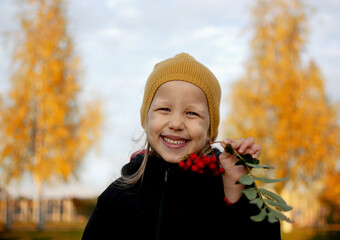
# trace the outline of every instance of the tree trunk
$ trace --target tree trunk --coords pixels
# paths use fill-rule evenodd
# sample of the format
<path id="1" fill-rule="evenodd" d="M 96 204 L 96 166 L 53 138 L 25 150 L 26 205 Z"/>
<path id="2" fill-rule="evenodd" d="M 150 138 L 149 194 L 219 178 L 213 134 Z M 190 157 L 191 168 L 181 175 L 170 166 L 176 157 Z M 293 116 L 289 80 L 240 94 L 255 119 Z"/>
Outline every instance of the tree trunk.
<path id="1" fill-rule="evenodd" d="M 8 194 L 7 193 L 6 200 L 6 221 L 5 228 L 6 230 L 10 230 L 12 229 L 13 213 L 13 198 L 12 200 Z"/>
<path id="2" fill-rule="evenodd" d="M 39 180 L 37 180 L 37 185 L 38 191 L 39 197 L 38 195 L 39 206 L 38 223 L 37 228 L 42 231 L 43 230 L 45 229 L 45 221 L 46 211 L 46 207 L 44 203 L 43 189 L 43 185 L 41 181 Z"/>

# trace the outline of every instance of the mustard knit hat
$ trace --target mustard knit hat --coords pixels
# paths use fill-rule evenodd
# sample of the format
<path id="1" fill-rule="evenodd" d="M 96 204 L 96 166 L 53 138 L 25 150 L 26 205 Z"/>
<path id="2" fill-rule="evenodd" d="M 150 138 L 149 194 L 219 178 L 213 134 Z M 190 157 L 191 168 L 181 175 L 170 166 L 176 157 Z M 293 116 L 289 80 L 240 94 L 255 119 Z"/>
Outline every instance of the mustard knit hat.
<path id="1" fill-rule="evenodd" d="M 145 86 L 143 102 L 140 110 L 141 118 L 141 123 L 144 129 L 145 128 L 148 112 L 157 89 L 163 84 L 170 81 L 178 80 L 192 83 L 202 89 L 206 96 L 208 102 L 210 121 L 210 139 L 212 140 L 216 139 L 218 132 L 218 128 L 220 117 L 219 110 L 221 95 L 221 89 L 218 81 L 212 72 L 202 64 L 197 61 L 191 56 L 185 53 L 182 53 L 156 64 L 153 71 L 148 78 Z"/>

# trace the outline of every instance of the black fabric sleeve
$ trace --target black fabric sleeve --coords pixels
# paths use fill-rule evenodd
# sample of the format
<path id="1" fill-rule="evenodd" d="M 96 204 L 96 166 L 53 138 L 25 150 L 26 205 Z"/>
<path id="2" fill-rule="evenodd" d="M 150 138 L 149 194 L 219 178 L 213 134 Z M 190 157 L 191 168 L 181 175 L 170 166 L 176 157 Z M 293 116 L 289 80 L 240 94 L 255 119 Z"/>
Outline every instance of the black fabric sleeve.
<path id="1" fill-rule="evenodd" d="M 103 203 L 102 205 L 99 197 L 94 211 L 91 216 L 87 224 L 83 233 L 82 240 L 96 239 L 100 239 L 100 236 L 104 234 L 105 229 L 104 225 L 105 225 L 103 206 Z"/>
<path id="2" fill-rule="evenodd" d="M 87 224 L 83 233 L 82 240 L 99 239 L 107 239 L 109 235 L 111 238 L 120 239 L 118 236 L 124 232 L 122 226 L 122 217 L 126 217 L 125 214 L 123 205 L 126 194 L 129 194 L 119 185 L 121 182 L 121 178 L 119 178 L 109 185 L 105 190 L 98 198 L 96 206 Z M 122 175 L 130 175 L 134 173 L 138 170 L 143 159 L 143 155 L 137 155 L 130 162 L 123 166 L 121 171 Z M 137 184 L 129 190 L 132 192 L 137 191 L 134 189 L 138 189 L 138 184 Z M 112 233 L 114 230 L 114 238 Z"/>
<path id="3" fill-rule="evenodd" d="M 98 198 L 96 206 L 87 224 L 83 233 L 82 240 L 103 239 L 107 238 L 111 234 L 107 233 L 114 228 L 116 224 L 112 215 L 113 212 L 118 212 L 113 209 L 115 207 L 114 200 L 116 195 L 117 195 L 116 191 L 117 191 L 114 187 L 114 183 L 112 183 Z"/>

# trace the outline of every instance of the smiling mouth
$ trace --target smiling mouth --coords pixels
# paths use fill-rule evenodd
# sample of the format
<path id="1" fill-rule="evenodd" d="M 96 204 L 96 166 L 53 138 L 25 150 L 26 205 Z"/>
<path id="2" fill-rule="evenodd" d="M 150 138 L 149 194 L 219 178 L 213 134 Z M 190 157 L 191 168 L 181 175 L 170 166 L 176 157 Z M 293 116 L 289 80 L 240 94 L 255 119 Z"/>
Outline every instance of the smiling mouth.
<path id="1" fill-rule="evenodd" d="M 190 140 L 182 139 L 174 139 L 164 136 L 162 136 L 162 139 L 167 143 L 173 145 L 182 145 L 188 142 Z"/>

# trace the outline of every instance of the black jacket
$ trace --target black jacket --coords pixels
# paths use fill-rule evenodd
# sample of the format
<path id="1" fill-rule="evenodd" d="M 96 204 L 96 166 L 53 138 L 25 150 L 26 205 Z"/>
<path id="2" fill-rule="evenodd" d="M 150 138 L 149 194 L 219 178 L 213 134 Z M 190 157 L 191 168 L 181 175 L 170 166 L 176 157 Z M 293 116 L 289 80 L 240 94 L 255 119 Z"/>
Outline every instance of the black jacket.
<path id="1" fill-rule="evenodd" d="M 172 164 L 153 156 L 149 156 L 143 180 L 127 190 L 116 185 L 117 181 L 112 183 L 99 197 L 96 207 L 85 229 L 82 239 L 144 239 L 148 240 L 159 239 L 220 239 L 268 239 L 273 240 L 280 239 L 280 223 L 272 224 L 266 221 L 255 223 L 249 217 L 258 213 L 259 211 L 256 205 L 252 204 L 244 197 L 232 205 L 227 205 L 224 199 L 223 183 L 221 177 L 187 171 L 182 170 L 177 164 Z M 137 171 L 142 161 L 143 155 L 138 155 L 122 169 L 122 174 L 131 174 Z"/>

